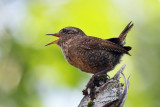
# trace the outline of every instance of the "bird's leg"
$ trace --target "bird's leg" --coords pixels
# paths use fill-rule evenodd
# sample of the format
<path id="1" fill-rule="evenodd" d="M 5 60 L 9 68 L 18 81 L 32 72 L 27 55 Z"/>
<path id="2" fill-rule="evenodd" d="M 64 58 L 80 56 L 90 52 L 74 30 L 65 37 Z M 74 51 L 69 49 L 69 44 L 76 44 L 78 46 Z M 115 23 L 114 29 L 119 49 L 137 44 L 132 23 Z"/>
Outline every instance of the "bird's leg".
<path id="1" fill-rule="evenodd" d="M 88 88 L 90 88 L 94 87 L 94 81 L 98 78 L 103 77 L 107 78 L 105 77 L 109 77 L 106 73 L 110 70 L 112 69 L 106 69 L 104 70 L 94 74 L 91 78 L 87 85 L 86 84 L 86 89 L 82 91 L 83 93 L 83 95 L 88 95 Z"/>

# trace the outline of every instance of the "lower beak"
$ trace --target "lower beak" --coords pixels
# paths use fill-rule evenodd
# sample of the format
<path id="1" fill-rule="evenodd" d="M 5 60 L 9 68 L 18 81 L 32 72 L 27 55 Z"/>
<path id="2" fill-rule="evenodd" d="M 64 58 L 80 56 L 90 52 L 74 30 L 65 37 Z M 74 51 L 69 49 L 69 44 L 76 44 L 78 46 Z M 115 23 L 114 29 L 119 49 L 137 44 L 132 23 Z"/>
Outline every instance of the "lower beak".
<path id="1" fill-rule="evenodd" d="M 60 40 L 58 39 L 45 45 L 46 46 L 53 44 L 58 44 L 56 43 Z M 54 34 L 45 34 L 48 35 L 55 36 L 60 38 L 62 36 L 58 34 L 60 33 L 56 33 Z"/>

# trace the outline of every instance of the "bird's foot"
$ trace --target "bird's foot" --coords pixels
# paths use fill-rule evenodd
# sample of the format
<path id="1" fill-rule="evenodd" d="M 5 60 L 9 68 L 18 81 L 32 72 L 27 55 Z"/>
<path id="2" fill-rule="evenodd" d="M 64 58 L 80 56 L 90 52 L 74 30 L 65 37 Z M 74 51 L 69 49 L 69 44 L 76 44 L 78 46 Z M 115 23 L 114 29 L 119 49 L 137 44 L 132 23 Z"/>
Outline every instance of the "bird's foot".
<path id="1" fill-rule="evenodd" d="M 98 75 L 93 75 L 89 82 L 88 83 L 86 87 L 87 88 L 82 91 L 83 93 L 83 95 L 88 95 L 88 93 L 91 99 L 92 100 L 93 100 L 96 92 L 95 91 L 95 87 L 99 87 L 103 85 L 105 82 L 106 84 L 106 81 L 108 78 L 107 79 L 108 75 L 104 74 L 100 75 L 96 76 Z"/>
<path id="2" fill-rule="evenodd" d="M 91 89 L 95 87 L 96 85 L 97 87 L 101 86 L 100 82 L 104 82 L 105 84 L 106 80 L 106 78 L 107 80 L 109 76 L 106 74 L 103 74 L 99 75 L 93 75 L 88 83 L 86 87 L 87 88 L 82 91 L 83 93 L 83 95 L 88 95 L 88 89 L 90 88 Z"/>
<path id="3" fill-rule="evenodd" d="M 83 93 L 83 95 L 88 95 L 89 94 L 91 99 L 93 100 L 94 99 L 95 91 L 95 86 L 99 87 L 105 83 L 106 83 L 106 80 L 110 78 L 106 73 L 108 70 L 104 70 L 106 71 L 102 71 L 97 73 L 92 76 L 86 87 L 87 88 L 82 91 Z M 88 94 L 88 89 L 90 89 L 90 91 Z"/>

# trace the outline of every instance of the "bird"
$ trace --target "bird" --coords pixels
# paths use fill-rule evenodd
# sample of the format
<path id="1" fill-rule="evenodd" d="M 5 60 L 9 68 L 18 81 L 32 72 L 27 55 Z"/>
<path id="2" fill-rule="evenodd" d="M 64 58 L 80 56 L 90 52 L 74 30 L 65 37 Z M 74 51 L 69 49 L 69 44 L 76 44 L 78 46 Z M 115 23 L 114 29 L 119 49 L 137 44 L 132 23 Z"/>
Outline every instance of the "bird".
<path id="1" fill-rule="evenodd" d="M 120 34 L 118 37 L 106 39 L 102 39 L 97 37 L 89 36 L 86 35 L 81 29 L 74 27 L 66 27 L 62 29 L 57 33 L 51 34 L 45 34 L 47 35 L 54 36 L 58 37 L 58 39 L 54 41 L 47 44 L 46 46 L 53 44 L 57 44 L 60 47 L 65 58 L 70 64 L 84 72 L 93 74 L 92 78 L 90 80 L 87 85 L 85 90 L 83 90 L 83 94 L 87 94 L 87 90 L 91 85 L 94 80 L 99 77 L 103 75 L 107 75 L 108 72 L 114 69 L 117 64 L 120 63 L 121 57 L 125 54 L 130 55 L 129 51 L 133 48 L 130 46 L 125 46 L 126 42 L 125 41 L 127 34 L 133 26 L 133 24 L 134 23 L 130 22 L 129 23 Z"/>

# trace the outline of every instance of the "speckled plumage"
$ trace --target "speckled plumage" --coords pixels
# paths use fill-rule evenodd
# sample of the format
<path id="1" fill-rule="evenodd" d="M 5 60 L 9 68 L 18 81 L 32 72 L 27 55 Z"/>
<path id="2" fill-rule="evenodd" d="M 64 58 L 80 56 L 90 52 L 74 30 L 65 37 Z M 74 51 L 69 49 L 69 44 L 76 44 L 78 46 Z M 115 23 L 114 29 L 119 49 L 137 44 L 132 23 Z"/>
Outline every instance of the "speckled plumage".
<path id="1" fill-rule="evenodd" d="M 61 48 L 64 55 L 67 61 L 72 65 L 80 69 L 85 72 L 92 73 L 94 73 L 93 74 L 101 71 L 107 68 L 109 68 L 113 67 L 117 64 L 119 63 L 120 57 L 124 54 L 122 53 L 127 53 L 127 51 L 121 47 L 109 41 L 100 39 L 98 38 L 86 36 L 80 37 L 82 36 L 77 36 L 68 40 L 63 43 L 62 44 L 58 42 L 58 44 Z"/>
<path id="2" fill-rule="evenodd" d="M 80 69 L 80 70 L 85 72 L 94 74 L 88 83 L 85 90 L 83 90 L 83 94 L 85 95 L 88 94 L 87 89 L 92 87 L 93 81 L 97 78 L 102 76 L 102 77 L 106 76 L 106 73 L 113 69 L 120 61 L 121 58 L 123 54 L 127 54 L 130 55 L 128 51 L 132 49 L 131 48 L 130 46 L 124 46 L 125 44 L 125 40 L 126 36 L 129 31 L 133 26 L 134 25 L 130 22 L 121 33 L 118 38 L 102 39 L 96 37 L 88 36 L 83 32 L 83 31 L 78 28 L 72 27 L 68 27 L 64 28 L 57 33 L 53 34 L 46 34 L 49 35 L 55 36 L 59 37 L 59 39 L 48 44 L 47 45 L 53 44 L 57 44 L 61 49 L 63 53 L 66 60 L 72 65 Z M 94 93 L 93 89 L 91 92 L 93 91 Z M 90 95 L 93 96 L 93 95 L 94 94 Z"/>
<path id="3" fill-rule="evenodd" d="M 68 27 L 64 28 L 57 33 L 60 37 L 57 42 L 56 44 L 60 47 L 63 53 L 66 60 L 72 65 L 78 68 L 82 71 L 89 73 L 93 73 L 94 74 L 103 70 L 107 69 L 111 70 L 112 69 L 119 63 L 121 58 L 123 54 L 126 54 L 131 55 L 127 52 L 132 48 L 128 46 L 126 47 L 122 46 L 124 45 L 124 40 L 128 31 L 132 28 L 133 24 L 129 23 L 126 27 L 122 32 L 118 38 L 105 39 L 101 39 L 96 37 L 87 36 L 83 31 L 77 28 L 73 27 Z"/>

